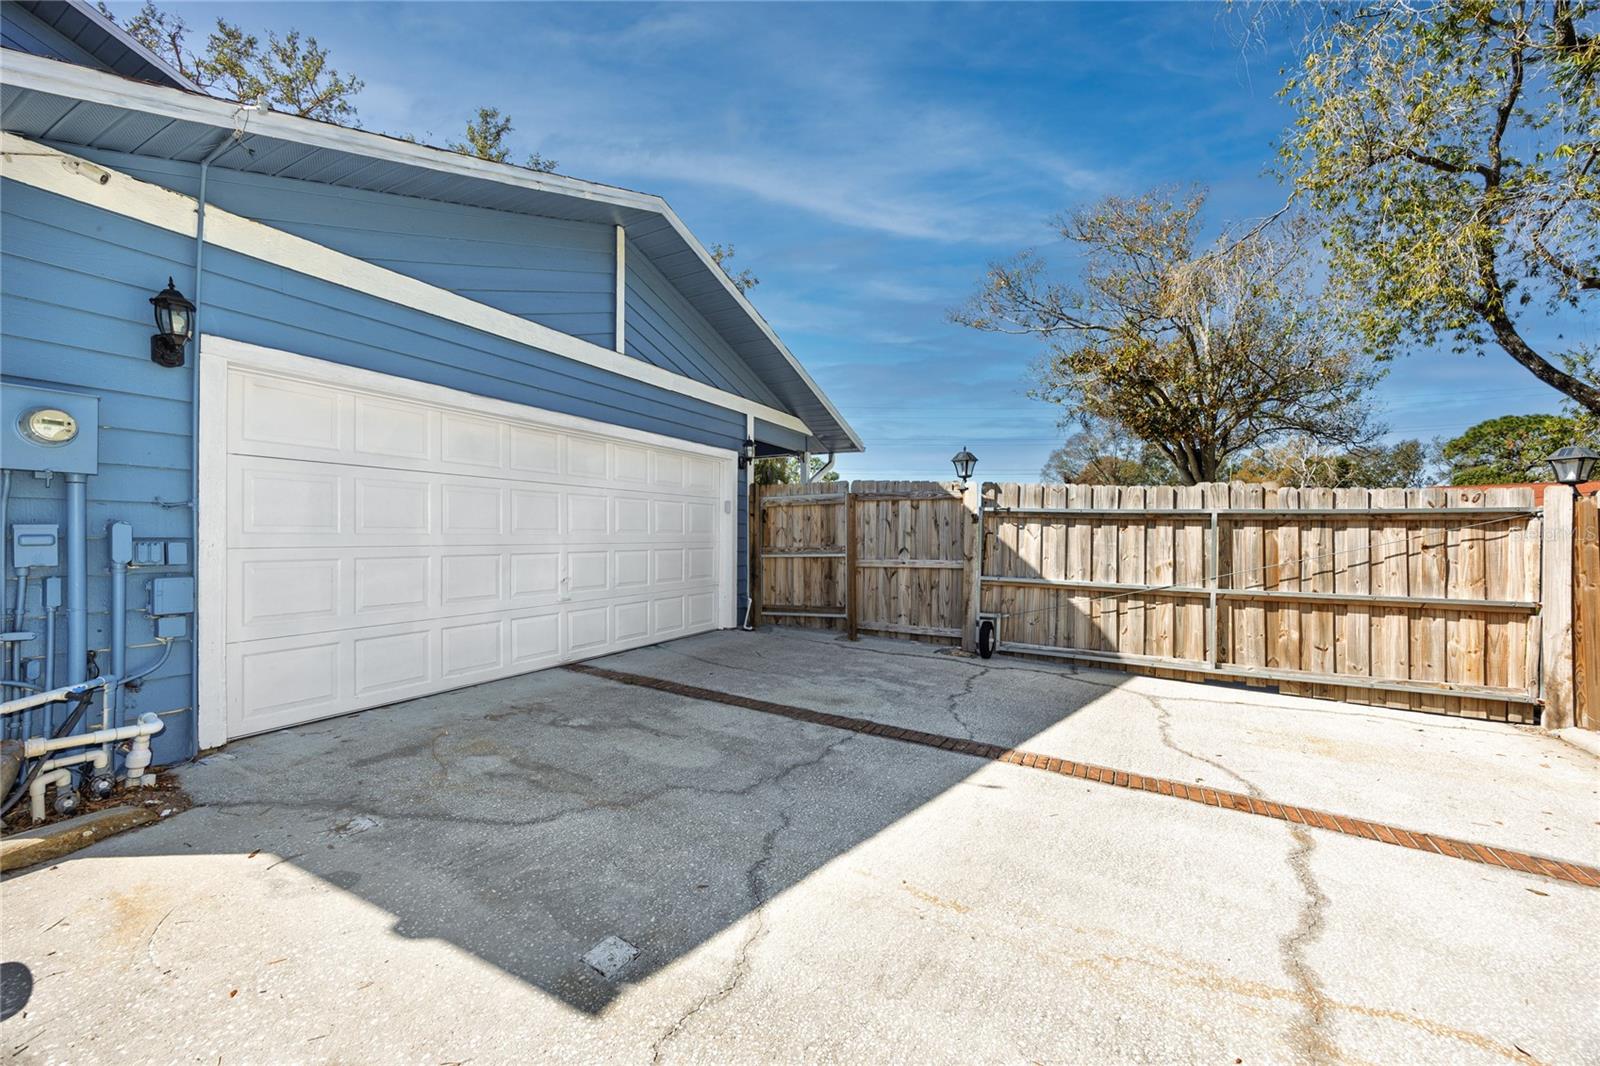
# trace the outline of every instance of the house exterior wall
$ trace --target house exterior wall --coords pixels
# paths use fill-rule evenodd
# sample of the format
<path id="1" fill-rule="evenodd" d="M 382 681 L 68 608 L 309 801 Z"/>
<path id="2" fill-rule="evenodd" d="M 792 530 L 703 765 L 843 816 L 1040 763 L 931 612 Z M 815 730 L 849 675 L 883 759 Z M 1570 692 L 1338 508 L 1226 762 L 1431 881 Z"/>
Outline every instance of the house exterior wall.
<path id="1" fill-rule="evenodd" d="M 781 409 L 782 404 L 712 327 L 637 247 L 630 242 L 626 255 L 625 318 L 625 345 L 628 354 Z"/>
<path id="2" fill-rule="evenodd" d="M 536 217 L 214 168 L 207 179 L 207 203 L 607 348 L 615 348 L 616 235 L 614 226 Z M 625 354 L 730 392 L 780 408 L 783 404 L 635 245 L 625 253 Z M 199 177 L 196 165 L 67 145 L 57 146 L 142 180 L 191 196 L 198 194 Z"/>
<path id="3" fill-rule="evenodd" d="M 136 538 L 192 538 L 190 404 L 196 344 L 185 368 L 164 369 L 149 361 L 150 298 L 172 276 L 182 290 L 194 295 L 194 245 L 191 239 L 12 181 L 0 182 L 0 370 L 7 380 L 91 392 L 101 397 L 100 473 L 90 480 L 90 644 L 107 670 L 109 584 L 104 528 L 113 519 L 132 522 Z M 202 332 L 712 446 L 736 449 L 746 436 L 744 415 L 214 246 L 207 248 L 199 327 Z M 169 728 L 156 739 L 157 762 L 182 760 L 192 746 L 194 697 L 187 646 L 125 701 L 129 713 L 163 713 Z M 151 576 L 194 572 L 183 567 L 135 570 L 128 592 L 129 666 L 136 671 L 157 655 L 143 587 Z M 16 477 L 7 522 L 64 522 L 62 484 Z M 250 184 L 220 182 L 214 172 L 210 188 L 229 187 L 213 201 L 251 218 L 295 212 L 279 196 L 251 199 Z M 329 216 L 309 217 L 336 208 L 339 193 L 329 189 L 331 205 L 317 202 L 295 216 L 321 240 L 337 228 Z M 350 226 L 341 235 L 353 249 L 382 250 L 376 231 Z M 364 196 L 351 196 L 352 220 L 376 218 Z M 43 621 L 37 580 L 29 595 L 30 628 Z M 737 612 L 743 610 L 746 552 L 738 550 Z M 420 245 L 438 249 L 443 238 L 423 232 Z M 37 659 L 43 646 L 35 641 L 25 653 Z"/>

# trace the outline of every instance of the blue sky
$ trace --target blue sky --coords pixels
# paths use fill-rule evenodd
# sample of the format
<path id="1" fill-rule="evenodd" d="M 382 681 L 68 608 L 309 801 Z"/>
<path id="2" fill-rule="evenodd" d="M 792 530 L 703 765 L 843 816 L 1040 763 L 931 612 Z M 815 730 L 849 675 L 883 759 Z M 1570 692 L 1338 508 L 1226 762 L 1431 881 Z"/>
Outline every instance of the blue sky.
<path id="1" fill-rule="evenodd" d="M 1030 247 L 1053 252 L 1050 216 L 1103 195 L 1177 182 L 1209 185 L 1215 222 L 1261 216 L 1280 206 L 1285 192 L 1267 169 L 1288 112 L 1278 100 L 1282 46 L 1241 43 L 1237 15 L 1213 5 L 955 5 L 376 3 L 210 4 L 167 4 L 199 29 L 220 13 L 251 30 L 301 28 L 331 50 L 334 62 L 367 82 L 358 100 L 362 125 L 439 144 L 455 138 L 478 105 L 496 105 L 516 119 L 515 146 L 558 158 L 561 172 L 662 194 L 703 241 L 735 244 L 738 263 L 761 276 L 751 298 L 863 437 L 869 450 L 839 463 L 847 477 L 949 477 L 948 457 L 964 444 L 980 456 L 980 476 L 1030 481 L 1059 439 L 1058 409 L 1026 398 L 1036 341 L 979 334 L 948 323 L 946 311 L 969 295 L 988 262 Z M 1418 355 L 1396 362 L 1378 397 L 1396 436 L 1446 436 L 1492 415 L 1558 409 L 1558 397 L 1501 354 L 1484 356 Z M 1595 340 L 1593 323 L 1569 322 L 1565 326 Z M 114 3 L 121 17 L 138 5 Z"/>

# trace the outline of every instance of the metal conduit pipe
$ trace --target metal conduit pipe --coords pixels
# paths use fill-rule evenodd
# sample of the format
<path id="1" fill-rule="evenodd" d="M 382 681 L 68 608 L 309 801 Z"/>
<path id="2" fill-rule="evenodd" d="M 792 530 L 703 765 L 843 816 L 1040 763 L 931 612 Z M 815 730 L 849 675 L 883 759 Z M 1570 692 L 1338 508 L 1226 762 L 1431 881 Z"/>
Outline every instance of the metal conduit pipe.
<path id="1" fill-rule="evenodd" d="M 87 480 L 84 474 L 66 474 L 65 478 L 67 503 L 66 540 L 66 596 L 65 609 L 68 633 L 66 680 L 71 684 L 81 683 L 87 676 L 88 644 L 87 589 Z"/>
<path id="2" fill-rule="evenodd" d="M 190 368 L 191 380 L 190 447 L 191 469 L 190 500 L 192 539 L 197 564 L 200 541 L 200 415 L 201 381 L 199 362 L 203 334 L 200 328 L 203 323 L 203 266 L 209 167 L 232 145 L 243 138 L 243 124 L 220 140 L 199 164 L 199 182 L 197 191 L 193 297 L 195 330 L 194 335 L 195 353 Z M 193 759 L 199 752 L 198 706 L 200 666 L 198 632 L 200 620 L 197 612 L 190 637 L 191 734 L 188 758 Z M 241 114 L 253 111 L 253 105 L 241 105 Z"/>
<path id="3" fill-rule="evenodd" d="M 15 570 L 17 581 L 12 631 L 21 632 L 25 623 L 26 595 L 30 568 L 18 566 Z M 22 640 L 11 642 L 8 649 L 10 661 L 8 676 L 17 682 L 25 683 L 23 668 Z M 30 731 L 32 725 L 30 712 L 28 727 Z M 0 529 L 0 536 L 4 536 L 4 531 Z"/>

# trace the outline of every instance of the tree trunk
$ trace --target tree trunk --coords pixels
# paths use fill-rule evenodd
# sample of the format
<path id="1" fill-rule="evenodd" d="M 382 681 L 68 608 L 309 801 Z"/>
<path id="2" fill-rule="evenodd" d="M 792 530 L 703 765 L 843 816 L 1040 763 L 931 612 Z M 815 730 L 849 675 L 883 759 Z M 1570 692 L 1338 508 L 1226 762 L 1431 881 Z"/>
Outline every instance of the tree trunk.
<path id="1" fill-rule="evenodd" d="M 1503 310 L 1486 309 L 1484 315 L 1502 349 L 1541 381 L 1574 400 L 1592 413 L 1600 414 L 1600 389 L 1593 386 L 1563 371 L 1546 360 L 1527 344 Z"/>
<path id="2" fill-rule="evenodd" d="M 1490 326 L 1500 347 L 1541 381 L 1579 403 L 1592 413 L 1600 414 L 1600 389 L 1581 380 L 1555 366 L 1533 349 L 1521 336 L 1506 310 L 1505 291 L 1498 276 L 1496 253 L 1492 240 L 1485 238 L 1477 242 L 1477 252 L 1479 280 L 1484 290 L 1484 298 L 1477 308 L 1480 315 Z M 1490 202 L 1486 199 L 1486 211 Z"/>

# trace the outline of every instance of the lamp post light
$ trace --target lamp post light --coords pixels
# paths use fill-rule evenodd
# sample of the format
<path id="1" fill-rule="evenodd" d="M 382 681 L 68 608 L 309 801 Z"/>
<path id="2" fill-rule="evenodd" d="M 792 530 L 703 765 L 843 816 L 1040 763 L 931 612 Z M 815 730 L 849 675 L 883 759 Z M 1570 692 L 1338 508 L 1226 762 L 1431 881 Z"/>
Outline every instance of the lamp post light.
<path id="1" fill-rule="evenodd" d="M 158 332 L 151 337 L 151 360 L 164 367 L 181 367 L 184 363 L 186 346 L 193 332 L 195 305 L 176 289 L 170 276 L 167 288 L 149 301 L 153 307 Z"/>
<path id="2" fill-rule="evenodd" d="M 964 448 L 953 456 L 951 460 L 957 475 L 964 486 L 971 477 L 977 461 L 977 457 L 964 447 Z"/>
<path id="3" fill-rule="evenodd" d="M 1570 486 L 1576 486 L 1588 480 L 1596 462 L 1600 460 L 1600 455 L 1590 449 L 1579 446 L 1568 446 L 1558 450 L 1546 459 L 1552 468 L 1556 482 Z"/>

